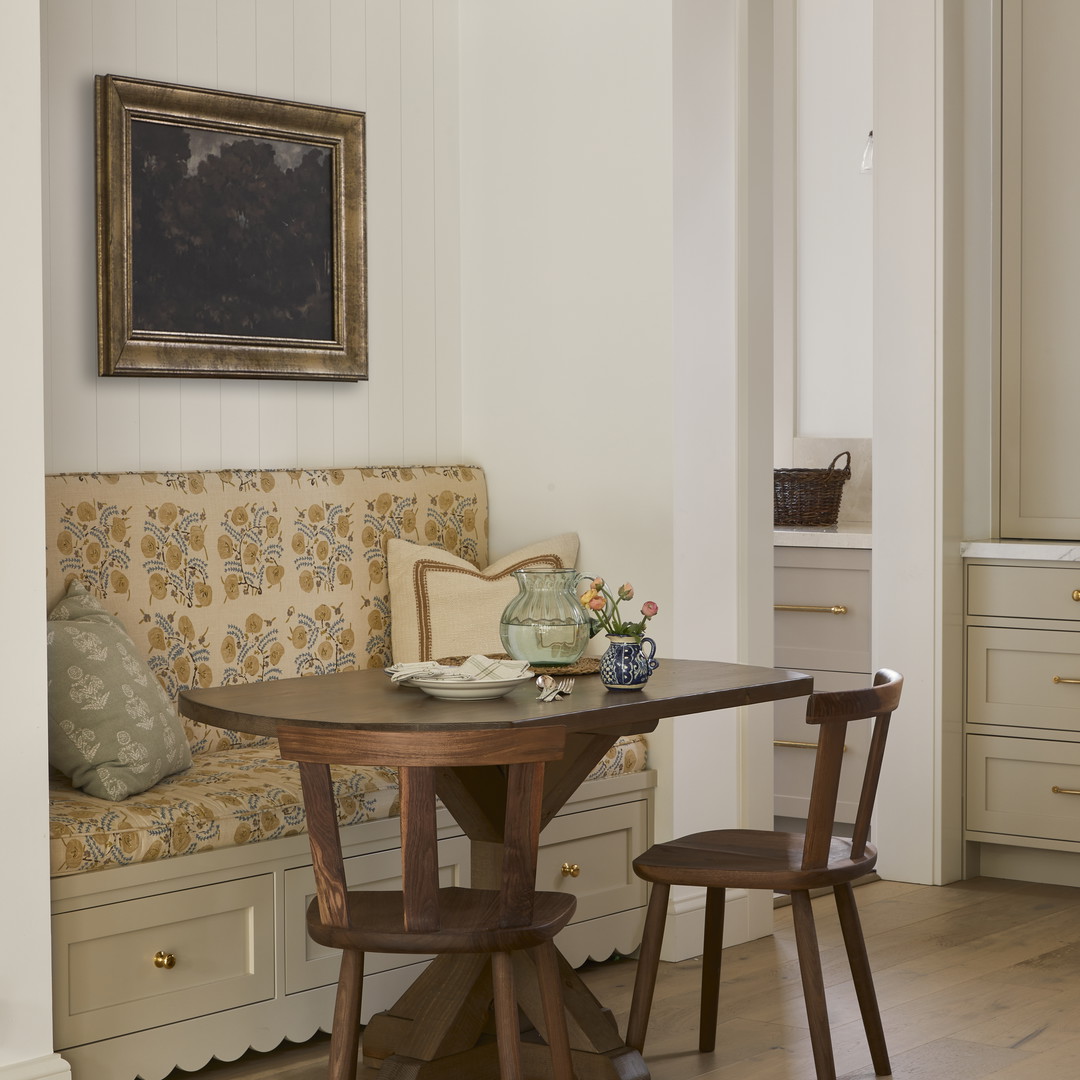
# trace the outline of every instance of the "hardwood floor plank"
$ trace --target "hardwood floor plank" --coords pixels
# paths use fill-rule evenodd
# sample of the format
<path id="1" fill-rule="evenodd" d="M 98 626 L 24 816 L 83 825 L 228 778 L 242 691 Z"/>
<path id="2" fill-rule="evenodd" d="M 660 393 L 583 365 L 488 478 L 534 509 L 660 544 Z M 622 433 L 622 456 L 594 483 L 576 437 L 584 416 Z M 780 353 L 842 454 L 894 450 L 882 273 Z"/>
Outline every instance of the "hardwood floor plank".
<path id="1" fill-rule="evenodd" d="M 1080 889 L 985 878 L 938 887 L 877 880 L 855 890 L 896 1080 L 1043 1080 L 1080 1075 Z M 700 960 L 661 965 L 645 1056 L 655 1080 L 815 1080 L 789 908 L 776 908 L 774 935 L 727 949 L 724 953 L 716 1052 L 700 1055 L 696 1050 Z M 813 900 L 838 1074 L 841 1080 L 872 1080 L 873 1073 L 831 895 Z M 214 1062 L 196 1074 L 178 1071 L 169 1080 L 325 1080 L 328 1037 L 320 1036 L 305 1045 L 286 1044 L 267 1054 L 249 1053 L 235 1063 Z M 581 974 L 592 992 L 611 1009 L 620 1029 L 624 1031 L 636 967 L 633 959 L 587 965 Z"/>

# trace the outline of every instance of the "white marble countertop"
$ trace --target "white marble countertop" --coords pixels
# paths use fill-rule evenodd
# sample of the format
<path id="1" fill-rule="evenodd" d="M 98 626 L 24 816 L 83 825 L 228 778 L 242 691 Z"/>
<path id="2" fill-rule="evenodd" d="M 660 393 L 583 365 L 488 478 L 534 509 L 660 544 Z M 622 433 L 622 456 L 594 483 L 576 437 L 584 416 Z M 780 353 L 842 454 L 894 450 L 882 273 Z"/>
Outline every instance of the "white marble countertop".
<path id="1" fill-rule="evenodd" d="M 774 546 L 800 547 L 855 548 L 872 548 L 871 524 L 867 522 L 842 522 L 835 526 L 808 527 L 800 526 L 774 526 Z"/>
<path id="2" fill-rule="evenodd" d="M 1080 562 L 1080 544 L 1064 541 L 1012 540 L 978 540 L 962 542 L 961 547 L 961 556 L 966 558 L 1009 559 L 1039 561 L 1051 561 Z"/>

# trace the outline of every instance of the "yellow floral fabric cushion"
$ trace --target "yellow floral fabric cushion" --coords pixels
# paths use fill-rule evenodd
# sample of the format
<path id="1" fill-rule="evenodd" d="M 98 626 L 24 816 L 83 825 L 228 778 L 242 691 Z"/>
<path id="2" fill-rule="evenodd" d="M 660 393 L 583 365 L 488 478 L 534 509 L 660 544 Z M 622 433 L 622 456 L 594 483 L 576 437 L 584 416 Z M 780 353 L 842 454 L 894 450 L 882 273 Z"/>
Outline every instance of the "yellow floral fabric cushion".
<path id="1" fill-rule="evenodd" d="M 242 746 L 196 756 L 191 769 L 164 780 L 147 791 L 117 803 L 99 799 L 73 788 L 69 780 L 57 775 L 51 781 L 50 865 L 53 877 L 266 840 L 307 831 L 299 775 L 295 763 L 278 758 L 275 740 L 264 746 Z M 400 806 L 396 771 L 387 767 L 333 768 L 340 824 L 347 825 L 398 815 Z M 646 766 L 644 737 L 631 735 L 620 740 L 594 769 L 589 780 L 640 771 Z"/>
<path id="2" fill-rule="evenodd" d="M 391 662 L 391 616 L 385 552 L 390 539 L 404 538 L 442 550 L 481 568 L 487 561 L 487 495 L 483 471 L 466 465 L 309 470 L 62 474 L 46 477 L 47 603 L 56 604 L 71 580 L 79 579 L 126 628 L 153 672 L 174 702 L 182 689 L 384 666 Z M 184 721 L 194 755 L 252 743 L 254 738 Z"/>
<path id="3" fill-rule="evenodd" d="M 191 768 L 119 803 L 106 802 L 74 789 L 65 778 L 51 779 L 50 859 L 53 876 L 147 861 L 261 841 L 303 832 L 306 826 L 299 776 L 295 763 L 279 759 L 273 740 L 270 746 L 244 746 L 196 756 Z M 399 796 L 396 772 L 390 768 L 333 769 L 340 821 L 345 825 L 397 815 Z"/>

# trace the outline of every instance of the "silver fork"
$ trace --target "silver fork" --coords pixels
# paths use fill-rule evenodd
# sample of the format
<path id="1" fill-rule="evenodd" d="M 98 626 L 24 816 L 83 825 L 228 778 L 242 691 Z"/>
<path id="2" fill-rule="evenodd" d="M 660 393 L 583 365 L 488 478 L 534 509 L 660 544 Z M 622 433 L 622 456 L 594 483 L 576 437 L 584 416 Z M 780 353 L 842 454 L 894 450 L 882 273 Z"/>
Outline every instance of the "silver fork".
<path id="1" fill-rule="evenodd" d="M 553 701 L 570 693 L 574 684 L 574 678 L 566 677 L 557 680 L 547 675 L 539 677 L 537 681 L 541 690 L 537 700 L 545 702 Z"/>

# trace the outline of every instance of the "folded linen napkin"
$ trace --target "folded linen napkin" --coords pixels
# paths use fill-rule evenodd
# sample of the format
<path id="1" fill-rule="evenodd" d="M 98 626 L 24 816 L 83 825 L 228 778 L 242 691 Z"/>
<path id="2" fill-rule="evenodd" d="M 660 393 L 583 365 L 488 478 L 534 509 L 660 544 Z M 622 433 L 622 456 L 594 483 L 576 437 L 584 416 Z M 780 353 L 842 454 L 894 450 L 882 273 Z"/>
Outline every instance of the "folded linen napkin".
<path id="1" fill-rule="evenodd" d="M 435 661 L 395 664 L 385 669 L 395 683 L 407 683 L 416 678 L 434 678 L 452 681 L 495 681 L 527 677 L 531 674 L 529 662 L 503 659 L 493 659 L 479 654 L 468 657 L 457 667 L 440 664 Z"/>

